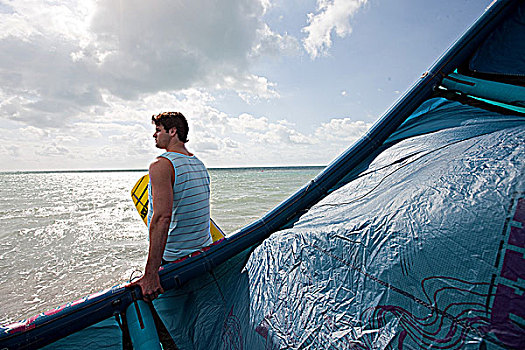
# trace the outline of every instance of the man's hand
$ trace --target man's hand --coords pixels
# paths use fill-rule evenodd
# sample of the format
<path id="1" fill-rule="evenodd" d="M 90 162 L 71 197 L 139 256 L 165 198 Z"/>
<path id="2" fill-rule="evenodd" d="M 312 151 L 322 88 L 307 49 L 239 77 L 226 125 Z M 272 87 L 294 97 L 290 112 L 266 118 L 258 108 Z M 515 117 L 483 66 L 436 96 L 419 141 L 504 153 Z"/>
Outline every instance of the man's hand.
<path id="1" fill-rule="evenodd" d="M 125 286 L 128 287 L 140 286 L 143 295 L 143 299 L 148 302 L 152 302 L 155 299 L 161 294 L 165 292 L 161 285 L 159 275 L 157 271 L 156 273 L 152 273 L 146 274 L 137 280 Z"/>

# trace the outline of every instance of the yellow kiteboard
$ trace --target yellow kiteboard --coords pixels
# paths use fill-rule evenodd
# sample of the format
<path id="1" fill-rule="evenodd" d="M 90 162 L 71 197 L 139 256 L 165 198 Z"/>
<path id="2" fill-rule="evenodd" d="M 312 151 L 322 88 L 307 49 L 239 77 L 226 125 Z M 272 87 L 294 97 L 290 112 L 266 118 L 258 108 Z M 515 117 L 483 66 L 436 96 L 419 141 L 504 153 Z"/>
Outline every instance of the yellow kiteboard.
<path id="1" fill-rule="evenodd" d="M 148 194 L 149 174 L 146 174 L 139 179 L 133 188 L 131 192 L 131 197 L 139 214 L 146 225 L 147 225 L 148 205 Z M 215 242 L 225 237 L 224 233 L 222 231 L 215 223 L 211 218 L 210 221 L 210 229 L 213 242 Z"/>

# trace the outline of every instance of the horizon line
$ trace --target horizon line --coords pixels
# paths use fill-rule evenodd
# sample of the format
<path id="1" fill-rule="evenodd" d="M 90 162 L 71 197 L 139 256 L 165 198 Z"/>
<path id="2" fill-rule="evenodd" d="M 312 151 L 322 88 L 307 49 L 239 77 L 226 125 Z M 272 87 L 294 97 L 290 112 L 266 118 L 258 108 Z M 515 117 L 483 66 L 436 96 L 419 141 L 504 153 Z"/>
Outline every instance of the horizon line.
<path id="1" fill-rule="evenodd" d="M 88 173 L 107 172 L 105 173 L 114 172 L 148 172 L 147 168 L 142 169 L 77 169 L 45 170 L 4 170 L 0 171 L 0 174 L 20 174 L 57 173 Z M 256 169 L 282 169 L 297 168 L 295 169 L 304 168 L 323 168 L 327 165 L 291 165 L 289 166 L 281 165 L 278 166 L 244 166 L 222 167 L 207 167 L 208 170 L 232 170 L 239 169 L 237 170 Z"/>

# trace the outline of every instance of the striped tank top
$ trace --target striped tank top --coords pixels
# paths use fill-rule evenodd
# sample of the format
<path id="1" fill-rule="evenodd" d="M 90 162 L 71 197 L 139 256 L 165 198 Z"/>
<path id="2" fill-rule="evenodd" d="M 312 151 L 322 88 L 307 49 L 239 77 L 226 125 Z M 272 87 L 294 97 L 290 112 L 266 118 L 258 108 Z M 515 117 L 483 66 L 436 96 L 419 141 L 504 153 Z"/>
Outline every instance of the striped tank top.
<path id="1" fill-rule="evenodd" d="M 163 259 L 167 261 L 173 261 L 178 259 L 211 244 L 212 240 L 210 232 L 210 180 L 209 175 L 203 163 L 196 156 L 189 156 L 174 152 L 166 152 L 159 156 L 168 159 L 172 163 L 174 171 L 173 200 L 172 215 Z M 151 183 L 148 187 L 149 198 L 148 227 L 153 213 Z"/>

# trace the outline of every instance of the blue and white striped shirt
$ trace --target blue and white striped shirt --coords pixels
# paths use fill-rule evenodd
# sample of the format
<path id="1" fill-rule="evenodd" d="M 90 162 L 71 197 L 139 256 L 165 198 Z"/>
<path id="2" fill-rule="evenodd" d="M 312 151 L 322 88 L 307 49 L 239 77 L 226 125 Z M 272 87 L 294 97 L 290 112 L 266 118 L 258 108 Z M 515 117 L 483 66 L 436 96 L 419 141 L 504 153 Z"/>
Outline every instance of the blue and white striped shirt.
<path id="1" fill-rule="evenodd" d="M 203 163 L 195 156 L 189 156 L 175 152 L 166 152 L 159 156 L 168 159 L 172 163 L 174 171 L 173 200 L 172 215 L 163 259 L 167 261 L 174 261 L 213 243 L 210 232 L 210 180 L 209 175 Z M 148 227 L 153 213 L 151 183 L 148 190 L 149 196 Z"/>

